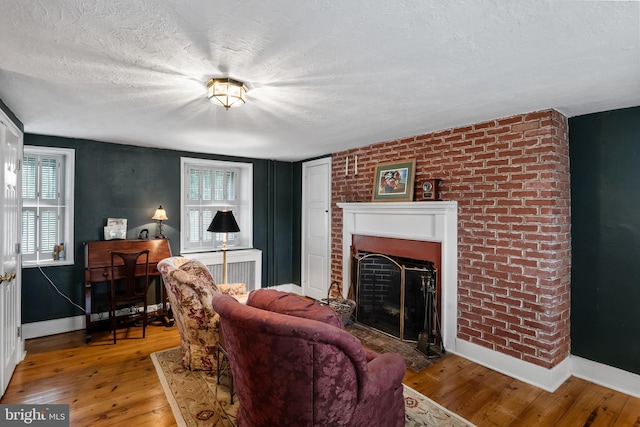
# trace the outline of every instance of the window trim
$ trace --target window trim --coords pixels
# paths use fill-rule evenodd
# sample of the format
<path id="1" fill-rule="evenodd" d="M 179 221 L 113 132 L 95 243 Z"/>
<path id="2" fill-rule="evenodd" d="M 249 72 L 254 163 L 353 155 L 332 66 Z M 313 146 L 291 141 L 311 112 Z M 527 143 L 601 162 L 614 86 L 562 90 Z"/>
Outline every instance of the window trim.
<path id="1" fill-rule="evenodd" d="M 64 188 L 64 204 L 65 208 L 64 225 L 64 236 L 61 237 L 65 245 L 65 260 L 43 260 L 39 259 L 33 260 L 25 260 L 22 256 L 22 268 L 26 268 L 74 265 L 75 261 L 74 211 L 75 191 L 75 150 L 67 148 L 48 147 L 24 145 L 23 150 L 23 154 L 45 155 L 52 155 L 64 157 L 64 180 L 61 184 Z M 24 202 L 22 200 L 21 213 L 24 208 Z"/>
<path id="2" fill-rule="evenodd" d="M 199 248 L 197 249 L 185 249 L 185 243 L 187 222 L 186 201 L 186 170 L 187 166 L 193 166 L 209 168 L 234 168 L 239 170 L 239 181 L 237 189 L 239 212 L 237 217 L 240 230 L 238 234 L 239 238 L 238 244 L 228 249 L 249 249 L 253 248 L 253 164 L 249 163 L 206 159 L 199 158 L 181 157 L 180 200 L 180 223 L 182 232 L 180 234 L 180 254 L 220 252 L 220 248 L 216 248 L 209 250 Z"/>

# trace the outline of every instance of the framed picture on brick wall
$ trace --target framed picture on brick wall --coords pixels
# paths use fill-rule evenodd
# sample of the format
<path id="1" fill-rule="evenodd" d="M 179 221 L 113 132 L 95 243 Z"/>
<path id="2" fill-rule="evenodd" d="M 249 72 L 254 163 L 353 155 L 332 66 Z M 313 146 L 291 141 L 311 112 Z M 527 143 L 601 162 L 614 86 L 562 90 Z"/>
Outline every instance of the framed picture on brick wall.
<path id="1" fill-rule="evenodd" d="M 376 202 L 383 201 L 413 201 L 416 159 L 409 159 L 407 160 L 390 162 L 378 164 L 375 169 L 372 201 Z"/>

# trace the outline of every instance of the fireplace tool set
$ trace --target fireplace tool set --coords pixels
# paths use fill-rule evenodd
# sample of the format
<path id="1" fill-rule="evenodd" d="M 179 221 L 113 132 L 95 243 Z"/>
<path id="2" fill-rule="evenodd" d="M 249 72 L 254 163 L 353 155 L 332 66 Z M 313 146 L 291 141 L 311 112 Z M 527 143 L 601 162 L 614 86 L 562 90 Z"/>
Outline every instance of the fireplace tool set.
<path id="1" fill-rule="evenodd" d="M 441 353 L 444 354 L 445 350 L 442 338 L 439 317 L 437 307 L 436 299 L 435 272 L 429 272 L 431 274 L 421 275 L 421 288 L 423 292 L 425 303 L 424 325 L 423 330 L 419 335 L 419 339 L 417 345 L 418 350 L 430 358 L 438 357 L 440 356 L 430 348 L 438 339 L 440 344 Z"/>

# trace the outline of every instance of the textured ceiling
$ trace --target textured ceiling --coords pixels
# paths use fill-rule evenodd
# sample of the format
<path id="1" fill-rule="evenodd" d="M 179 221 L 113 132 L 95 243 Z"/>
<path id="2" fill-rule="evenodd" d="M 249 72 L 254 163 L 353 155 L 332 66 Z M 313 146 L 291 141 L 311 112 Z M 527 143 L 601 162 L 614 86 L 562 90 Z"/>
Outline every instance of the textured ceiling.
<path id="1" fill-rule="evenodd" d="M 368 144 L 541 109 L 554 108 L 568 116 L 640 105 L 640 3 L 636 1 L 446 0 L 343 0 L 339 1 L 261 0 L 93 0 L 2 0 L 0 7 L 0 97 L 24 123 L 26 132 L 154 147 L 289 161 L 300 160 Z M 205 81 L 214 76 L 228 76 L 245 81 L 249 89 L 246 105 L 228 111 L 207 101 Z"/>

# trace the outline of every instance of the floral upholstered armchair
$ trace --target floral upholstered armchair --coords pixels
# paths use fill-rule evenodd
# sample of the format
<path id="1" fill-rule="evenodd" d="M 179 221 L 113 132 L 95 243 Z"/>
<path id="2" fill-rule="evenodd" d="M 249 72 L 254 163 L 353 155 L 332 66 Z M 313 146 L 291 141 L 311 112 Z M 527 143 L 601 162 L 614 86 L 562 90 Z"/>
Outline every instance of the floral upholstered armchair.
<path id="1" fill-rule="evenodd" d="M 219 317 L 214 310 L 212 304 L 213 295 L 224 293 L 231 295 L 242 295 L 247 293 L 245 284 L 216 285 L 207 267 L 199 261 L 177 256 L 164 259 L 158 263 L 158 269 L 162 275 L 167 294 L 174 318 L 180 334 L 183 366 L 187 369 L 194 370 L 215 370 L 217 365 L 216 360 L 217 355 L 216 346 L 219 340 Z"/>

